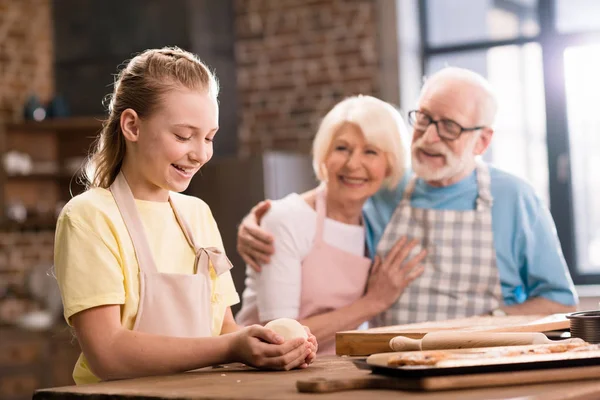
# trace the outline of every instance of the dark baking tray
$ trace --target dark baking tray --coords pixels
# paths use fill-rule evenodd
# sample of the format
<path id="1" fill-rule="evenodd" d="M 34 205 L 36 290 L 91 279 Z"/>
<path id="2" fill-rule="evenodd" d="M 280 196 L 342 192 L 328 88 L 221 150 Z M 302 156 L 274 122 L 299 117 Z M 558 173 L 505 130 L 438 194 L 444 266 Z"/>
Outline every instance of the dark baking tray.
<path id="1" fill-rule="evenodd" d="M 533 361 L 517 363 L 503 363 L 488 365 L 449 367 L 411 366 L 390 367 L 368 364 L 365 358 L 352 360 L 357 368 L 370 370 L 375 374 L 407 378 L 422 378 L 427 377 L 493 373 L 551 369 L 560 368 L 573 368 L 600 365 L 600 357 L 591 357 L 589 358 L 567 359 L 555 360 Z"/>

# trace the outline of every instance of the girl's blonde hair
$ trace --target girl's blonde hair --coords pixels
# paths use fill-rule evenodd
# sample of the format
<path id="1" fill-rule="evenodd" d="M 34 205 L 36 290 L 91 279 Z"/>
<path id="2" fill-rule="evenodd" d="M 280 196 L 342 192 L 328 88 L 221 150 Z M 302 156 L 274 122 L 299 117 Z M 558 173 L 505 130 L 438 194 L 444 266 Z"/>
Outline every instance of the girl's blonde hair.
<path id="1" fill-rule="evenodd" d="M 113 182 L 121 168 L 125 153 L 125 142 L 120 125 L 121 113 L 127 109 L 133 109 L 141 119 L 150 116 L 159 106 L 163 95 L 170 90 L 182 87 L 193 90 L 205 91 L 216 98 L 219 90 L 217 78 L 196 55 L 176 47 L 166 47 L 159 49 L 149 49 L 132 58 L 118 74 L 115 80 L 113 93 L 107 96 L 108 104 L 108 115 L 97 138 L 84 170 L 84 176 L 88 188 L 93 187 L 108 188 Z"/>
<path id="2" fill-rule="evenodd" d="M 324 164 L 329 153 L 332 142 L 339 129 L 346 123 L 354 124 L 359 128 L 367 142 L 385 152 L 390 170 L 390 176 L 384 181 L 384 185 L 390 189 L 395 187 L 404 174 L 408 163 L 406 156 L 407 151 L 405 142 L 402 137 L 409 138 L 409 132 L 403 119 L 398 110 L 390 104 L 374 97 L 363 95 L 358 95 L 344 99 L 333 107 L 322 120 L 313 142 L 313 169 L 319 181 L 325 181 L 327 174 Z"/>

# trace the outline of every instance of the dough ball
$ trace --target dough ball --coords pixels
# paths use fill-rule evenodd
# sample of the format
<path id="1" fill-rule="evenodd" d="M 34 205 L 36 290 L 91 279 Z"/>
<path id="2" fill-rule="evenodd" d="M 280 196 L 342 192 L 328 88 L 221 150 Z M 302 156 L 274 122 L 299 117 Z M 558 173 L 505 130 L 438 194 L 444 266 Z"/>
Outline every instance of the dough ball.
<path id="1" fill-rule="evenodd" d="M 308 338 L 308 334 L 302 325 L 297 321 L 293 319 L 287 318 L 282 318 L 271 321 L 265 325 L 265 328 L 271 329 L 278 334 L 282 336 L 285 341 L 300 337 L 306 339 Z"/>

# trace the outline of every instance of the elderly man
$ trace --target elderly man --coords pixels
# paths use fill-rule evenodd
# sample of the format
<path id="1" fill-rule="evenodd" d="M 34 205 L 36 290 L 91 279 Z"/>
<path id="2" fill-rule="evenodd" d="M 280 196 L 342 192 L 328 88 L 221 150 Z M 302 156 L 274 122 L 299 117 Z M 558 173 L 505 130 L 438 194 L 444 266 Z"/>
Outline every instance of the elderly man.
<path id="1" fill-rule="evenodd" d="M 489 148 L 494 132 L 492 127 L 496 111 L 496 101 L 488 82 L 477 73 L 457 68 L 446 68 L 430 77 L 422 88 L 417 110 L 409 111 L 409 122 L 413 126 L 412 149 L 412 167 L 416 176 L 406 179 L 393 191 L 382 190 L 367 202 L 363 210 L 368 230 L 367 242 L 371 253 L 384 256 L 402 235 L 419 239 L 428 252 L 422 276 L 411 283 L 393 305 L 375 321 L 376 326 L 455 318 L 490 313 L 494 315 L 519 314 L 545 314 L 574 311 L 577 301 L 577 296 L 562 254 L 551 215 L 529 184 L 516 177 L 486 164 L 478 158 Z M 256 260 L 263 260 L 272 252 L 268 236 L 256 226 L 256 220 L 267 206 L 261 203 L 241 224 L 238 235 L 238 250 L 250 265 L 257 265 Z"/>

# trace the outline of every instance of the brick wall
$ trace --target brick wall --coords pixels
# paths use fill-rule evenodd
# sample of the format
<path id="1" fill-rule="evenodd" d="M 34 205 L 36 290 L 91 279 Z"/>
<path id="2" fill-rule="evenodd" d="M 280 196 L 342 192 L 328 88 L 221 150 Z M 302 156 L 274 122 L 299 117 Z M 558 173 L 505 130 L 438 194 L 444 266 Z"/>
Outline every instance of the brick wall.
<path id="1" fill-rule="evenodd" d="M 51 0 L 0 0 L 0 121 L 17 122 L 21 119 L 23 106 L 28 97 L 34 92 L 43 101 L 47 101 L 52 97 L 54 89 L 52 31 L 51 14 Z"/>
<path id="2" fill-rule="evenodd" d="M 28 232 L 12 231 L 8 231 L 0 232 L 0 276 L 4 283 L 8 282 L 17 286 L 22 286 L 25 282 L 27 275 L 33 268 L 43 264 L 47 265 L 52 263 L 53 255 L 54 231 L 48 230 L 46 231 L 32 231 Z"/>
<path id="3" fill-rule="evenodd" d="M 51 305 L 56 313 L 56 298 L 52 305 L 46 303 L 48 293 L 56 292 L 56 287 L 55 279 L 50 275 L 53 258 L 54 231 L 50 230 L 44 231 L 32 231 L 28 232 L 3 230 L 0 234 L 0 325 L 16 322 L 21 314 Z M 31 286 L 33 273 L 36 275 L 35 287 Z"/>
<path id="4" fill-rule="evenodd" d="M 379 81 L 379 61 L 377 33 L 377 5 L 375 0 L 235 0 L 235 22 L 236 36 L 235 49 L 239 97 L 239 153 L 244 156 L 267 149 L 309 151 L 312 139 L 321 118 L 337 102 L 347 96 L 360 93 L 378 96 L 380 92 Z"/>
<path id="5" fill-rule="evenodd" d="M 49 101 L 54 93 L 53 48 L 53 36 L 51 18 L 51 0 L 0 0 L 0 123 L 19 122 L 22 118 L 24 105 L 30 95 L 35 94 L 44 102 Z M 28 274 L 35 266 L 52 264 L 54 234 L 53 230 L 24 232 L 4 227 L 0 233 L 0 298 L 7 285 L 12 285 L 20 291 L 25 290 Z M 2 308 L 3 312 L 0 319 L 7 319 L 6 308 Z M 0 134 L 5 143 L 4 130 L 0 124 Z M 16 308 L 12 313 L 19 313 Z"/>
<path id="6" fill-rule="evenodd" d="M 255 154 L 267 149 L 308 151 L 320 119 L 335 103 L 347 96 L 358 93 L 380 95 L 386 89 L 380 87 L 381 75 L 378 35 L 377 0 L 234 0 L 236 77 L 239 103 L 238 153 L 242 155 Z M 44 101 L 52 96 L 54 79 L 51 10 L 51 0 L 0 0 L 0 115 L 14 121 L 21 117 L 23 104 L 30 92 L 36 92 Z M 24 282 L 25 272 L 37 264 L 52 262 L 52 232 L 0 232 L 0 281 L 10 276 L 13 280 Z M 2 277 L 3 267 L 7 273 Z"/>

